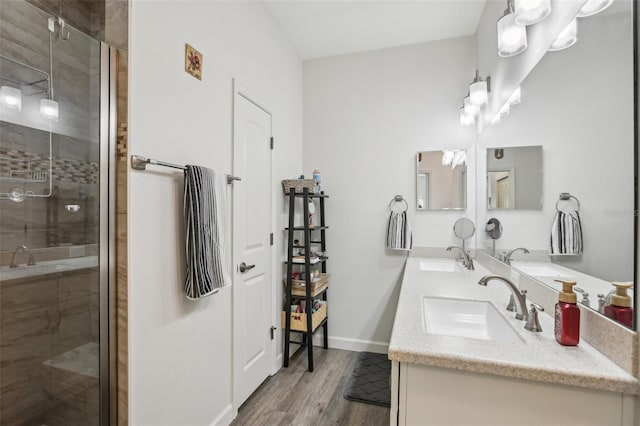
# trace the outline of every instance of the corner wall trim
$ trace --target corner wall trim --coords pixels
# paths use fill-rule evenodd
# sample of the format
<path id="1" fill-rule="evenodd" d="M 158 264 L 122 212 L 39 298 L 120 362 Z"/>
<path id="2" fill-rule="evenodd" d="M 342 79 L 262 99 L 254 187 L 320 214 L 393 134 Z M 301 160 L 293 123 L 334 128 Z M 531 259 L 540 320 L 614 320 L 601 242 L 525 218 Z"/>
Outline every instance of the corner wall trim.
<path id="1" fill-rule="evenodd" d="M 217 426 L 222 425 L 227 426 L 232 422 L 234 418 L 233 411 L 233 407 L 231 403 L 224 407 L 222 411 L 208 426 Z"/>

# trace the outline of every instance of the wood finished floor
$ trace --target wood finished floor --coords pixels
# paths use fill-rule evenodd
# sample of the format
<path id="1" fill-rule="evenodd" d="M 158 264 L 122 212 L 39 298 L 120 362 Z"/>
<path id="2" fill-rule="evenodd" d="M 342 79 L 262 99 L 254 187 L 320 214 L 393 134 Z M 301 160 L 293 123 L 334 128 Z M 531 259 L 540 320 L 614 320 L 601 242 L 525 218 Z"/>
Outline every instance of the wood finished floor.
<path id="1" fill-rule="evenodd" d="M 361 425 L 372 426 L 389 424 L 390 408 L 349 401 L 343 398 L 343 392 L 355 363 L 358 353 L 343 350 L 314 348 L 314 373 L 309 373 L 306 369 L 306 351 L 300 350 L 293 356 L 288 368 L 283 368 L 275 375 L 267 379 L 240 408 L 237 417 L 231 425 L 263 425 L 267 426 L 286 425 L 304 426 L 309 425 Z"/>

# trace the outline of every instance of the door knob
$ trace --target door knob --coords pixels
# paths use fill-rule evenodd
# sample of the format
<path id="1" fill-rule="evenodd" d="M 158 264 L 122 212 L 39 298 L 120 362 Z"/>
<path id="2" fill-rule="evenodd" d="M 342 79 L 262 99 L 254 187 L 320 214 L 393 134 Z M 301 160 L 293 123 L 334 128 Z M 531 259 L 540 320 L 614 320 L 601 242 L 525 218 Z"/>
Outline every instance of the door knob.
<path id="1" fill-rule="evenodd" d="M 246 265 L 245 261 L 244 263 L 243 261 L 239 266 L 239 270 L 242 274 L 243 273 L 254 268 L 257 265 Z"/>

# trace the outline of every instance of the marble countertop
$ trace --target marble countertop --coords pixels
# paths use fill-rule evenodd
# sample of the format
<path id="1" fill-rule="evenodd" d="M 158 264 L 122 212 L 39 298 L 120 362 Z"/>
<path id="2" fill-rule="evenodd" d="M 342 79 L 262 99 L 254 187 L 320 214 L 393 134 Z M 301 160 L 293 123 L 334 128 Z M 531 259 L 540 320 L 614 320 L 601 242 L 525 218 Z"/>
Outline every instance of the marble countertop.
<path id="1" fill-rule="evenodd" d="M 476 261 L 476 271 L 450 272 L 420 271 L 419 262 L 425 258 L 410 257 L 407 261 L 388 352 L 390 360 L 481 373 L 630 394 L 640 394 L 640 382 L 584 341 L 575 347 L 565 347 L 556 343 L 553 332 L 554 319 L 545 312 L 539 312 L 539 320 L 544 332 L 534 333 L 524 329 L 524 321 L 515 320 L 514 314 L 505 310 L 511 291 L 500 281 L 489 281 L 487 288 L 477 284 L 479 279 L 490 272 Z M 522 342 L 493 341 L 431 334 L 425 332 L 422 309 L 422 296 L 448 297 L 491 301 L 521 336 Z"/>
<path id="2" fill-rule="evenodd" d="M 72 258 L 49 261 L 39 262 L 35 265 L 29 266 L 25 265 L 21 265 L 15 268 L 5 267 L 0 267 L 0 282 L 4 282 L 25 279 L 30 279 L 41 276 L 85 269 L 96 268 L 98 265 L 98 256 L 86 256 L 84 257 Z"/>

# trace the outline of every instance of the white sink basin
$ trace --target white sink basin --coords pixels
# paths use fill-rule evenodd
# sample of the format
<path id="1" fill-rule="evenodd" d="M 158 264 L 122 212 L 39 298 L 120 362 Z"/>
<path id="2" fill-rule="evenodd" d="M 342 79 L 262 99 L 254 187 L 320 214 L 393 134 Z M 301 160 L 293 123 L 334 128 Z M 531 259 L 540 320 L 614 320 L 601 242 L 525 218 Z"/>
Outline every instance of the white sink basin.
<path id="1" fill-rule="evenodd" d="M 516 342 L 522 342 L 523 340 L 510 324 L 499 312 L 495 306 L 490 301 L 432 297 L 423 296 L 422 304 L 424 325 L 427 333 L 433 334 L 477 339 Z"/>
<path id="2" fill-rule="evenodd" d="M 440 259 L 435 259 L 421 260 L 419 263 L 419 267 L 421 271 L 448 272 L 458 272 L 462 271 L 462 270 L 458 263 L 453 259 L 444 258 Z"/>
<path id="3" fill-rule="evenodd" d="M 542 262 L 528 262 L 512 261 L 510 265 L 528 275 L 546 277 L 570 277 L 571 275 L 568 271 L 561 267 L 552 263 Z"/>

